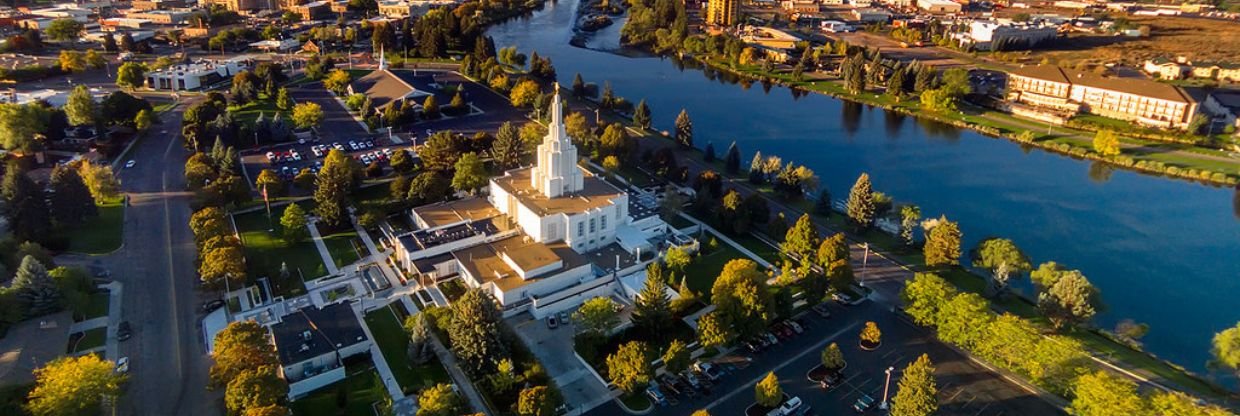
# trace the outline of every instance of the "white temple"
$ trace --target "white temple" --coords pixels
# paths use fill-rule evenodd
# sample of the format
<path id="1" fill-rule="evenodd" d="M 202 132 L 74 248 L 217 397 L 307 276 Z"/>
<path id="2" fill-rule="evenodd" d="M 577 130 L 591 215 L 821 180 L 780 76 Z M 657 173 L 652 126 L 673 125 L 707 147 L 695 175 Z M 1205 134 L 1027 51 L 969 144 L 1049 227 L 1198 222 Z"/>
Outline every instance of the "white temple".
<path id="1" fill-rule="evenodd" d="M 644 270 L 645 263 L 668 244 L 684 244 L 685 236 L 670 240 L 671 230 L 658 216 L 653 197 L 631 202 L 629 193 L 580 167 L 576 148 L 564 126 L 558 83 L 553 97 L 550 130 L 537 149 L 536 165 L 509 170 L 489 182 L 488 196 L 431 204 L 413 209 L 410 216 L 413 230 L 401 233 L 385 228 L 389 243 L 396 247 L 397 264 L 426 284 L 459 278 L 469 287 L 481 287 L 493 294 L 508 314 L 528 310 L 536 316 L 574 306 L 588 298 L 621 291 L 618 277 Z M 648 254 L 643 262 L 640 253 Z"/>

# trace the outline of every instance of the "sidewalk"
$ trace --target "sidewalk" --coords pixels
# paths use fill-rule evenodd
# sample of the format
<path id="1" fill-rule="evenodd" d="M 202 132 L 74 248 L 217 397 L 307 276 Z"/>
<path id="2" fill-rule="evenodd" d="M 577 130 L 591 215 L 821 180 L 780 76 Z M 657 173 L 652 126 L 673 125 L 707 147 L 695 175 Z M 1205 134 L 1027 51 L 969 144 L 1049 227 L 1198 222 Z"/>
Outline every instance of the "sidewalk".
<path id="1" fill-rule="evenodd" d="M 389 395 L 395 400 L 405 397 L 403 393 L 384 357 L 377 344 L 373 335 L 367 325 L 360 325 L 368 338 L 372 341 L 370 348 L 370 355 L 377 371 L 387 390 Z M 365 314 L 362 312 L 360 303 L 353 303 L 352 309 L 359 323 L 364 321 Z"/>
<path id="2" fill-rule="evenodd" d="M 709 225 L 691 216 L 687 215 L 682 212 L 680 216 L 698 225 L 718 238 L 728 244 L 732 246 L 764 267 L 769 269 L 775 267 L 771 263 L 746 248 L 742 245 L 736 242 L 721 232 L 720 232 Z"/>
<path id="3" fill-rule="evenodd" d="M 322 239 L 321 235 L 317 229 L 316 222 L 312 222 L 306 225 L 328 272 L 329 276 L 339 274 L 339 269 L 336 267 L 335 262 Z"/>
<path id="4" fill-rule="evenodd" d="M 119 341 L 116 337 L 118 326 L 121 321 L 121 312 L 123 285 L 120 281 L 113 281 L 104 286 L 109 289 L 109 309 L 107 321 L 107 339 L 106 344 L 105 359 L 112 361 L 118 360 L 119 350 Z"/>

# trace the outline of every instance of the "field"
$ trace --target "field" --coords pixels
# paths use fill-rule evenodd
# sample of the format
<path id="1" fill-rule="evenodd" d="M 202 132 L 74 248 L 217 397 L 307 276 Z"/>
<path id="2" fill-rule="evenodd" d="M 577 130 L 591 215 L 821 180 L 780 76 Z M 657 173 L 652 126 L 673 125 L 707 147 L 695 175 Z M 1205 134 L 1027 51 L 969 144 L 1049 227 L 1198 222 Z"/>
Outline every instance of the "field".
<path id="1" fill-rule="evenodd" d="M 448 374 L 435 358 L 424 365 L 414 365 L 409 358 L 407 350 L 410 339 L 390 307 L 384 307 L 366 314 L 365 321 L 397 381 L 407 393 L 415 393 L 434 384 L 448 382 Z"/>
<path id="2" fill-rule="evenodd" d="M 1149 38 L 1138 39 L 1104 36 L 1073 36 L 1056 49 L 1035 51 L 1028 57 L 1028 63 L 1038 63 L 1045 57 L 1052 63 L 1057 63 L 1063 66 L 1072 66 L 1081 61 L 1100 63 L 1121 63 L 1130 67 L 1140 67 L 1145 60 L 1157 57 L 1173 58 L 1177 56 L 1185 56 L 1194 61 L 1211 61 L 1234 62 L 1236 58 L 1236 51 L 1240 49 L 1240 31 L 1235 29 L 1235 22 L 1196 18 L 1132 16 L 1128 19 L 1138 26 L 1149 25 L 1151 30 Z"/>
<path id="3" fill-rule="evenodd" d="M 287 295 L 295 295 L 304 292 L 304 288 L 297 276 L 298 269 L 309 280 L 327 275 L 327 270 L 312 240 L 308 238 L 293 245 L 286 244 L 281 237 L 281 229 L 278 216 L 269 223 L 265 211 L 260 210 L 234 216 L 234 219 L 243 244 L 247 262 L 247 272 L 251 279 L 270 277 L 278 294 Z M 286 263 L 293 276 L 288 282 L 282 282 L 280 276 L 281 263 Z M 267 231 L 270 223 L 271 231 Z"/>

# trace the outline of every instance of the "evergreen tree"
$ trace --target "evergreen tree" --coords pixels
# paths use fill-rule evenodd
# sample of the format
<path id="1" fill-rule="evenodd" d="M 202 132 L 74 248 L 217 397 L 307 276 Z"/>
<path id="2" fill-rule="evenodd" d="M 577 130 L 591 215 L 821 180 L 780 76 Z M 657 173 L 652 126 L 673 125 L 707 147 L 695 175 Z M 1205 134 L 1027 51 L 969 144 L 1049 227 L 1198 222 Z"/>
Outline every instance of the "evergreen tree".
<path id="1" fill-rule="evenodd" d="M 581 74 L 577 73 L 574 78 L 572 85 L 572 93 L 574 97 L 580 98 L 585 97 L 586 93 L 586 87 Z"/>
<path id="2" fill-rule="evenodd" d="M 645 330 L 647 334 L 658 336 L 666 329 L 672 321 L 672 315 L 670 305 L 670 297 L 667 293 L 667 283 L 662 276 L 656 276 L 648 274 L 643 288 L 636 300 L 632 316 L 633 324 L 638 328 Z"/>
<path id="3" fill-rule="evenodd" d="M 451 304 L 452 322 L 447 331 L 452 349 L 466 371 L 475 376 L 482 375 L 494 370 L 497 363 L 508 356 L 507 350 L 500 338 L 500 313 L 491 297 L 480 289 L 471 289 Z"/>
<path id="4" fill-rule="evenodd" d="M 851 190 L 849 196 L 847 203 L 847 213 L 855 228 L 859 230 L 867 229 L 873 224 L 876 214 L 876 208 L 870 180 L 868 174 L 862 173 L 857 180 Z"/>
<path id="5" fill-rule="evenodd" d="M 739 173 L 740 163 L 740 152 L 735 141 L 733 141 L 730 145 L 725 156 L 725 172 L 729 174 L 735 174 Z"/>
<path id="6" fill-rule="evenodd" d="M 703 160 L 708 163 L 712 163 L 715 159 L 715 151 L 713 147 L 713 142 L 708 142 L 703 150 L 704 154 L 703 156 Z"/>
<path id="7" fill-rule="evenodd" d="M 109 33 L 104 36 L 104 48 L 105 52 L 116 52 L 118 48 L 116 40 L 113 34 Z"/>
<path id="8" fill-rule="evenodd" d="M 315 203 L 315 211 L 321 221 L 330 227 L 342 227 L 347 219 L 346 206 L 353 182 L 354 174 L 353 160 L 339 150 L 332 149 L 329 153 L 320 171 L 316 181 L 316 186 L 313 196 Z"/>
<path id="9" fill-rule="evenodd" d="M 934 86 L 935 76 L 934 71 L 924 64 L 918 64 L 914 82 L 914 91 L 920 94 L 935 87 Z"/>
<path id="10" fill-rule="evenodd" d="M 675 138 L 676 142 L 685 147 L 689 148 L 693 147 L 693 125 L 686 110 L 682 109 L 682 110 L 675 119 Z"/>
<path id="11" fill-rule="evenodd" d="M 888 80 L 887 84 L 886 93 L 896 97 L 901 97 L 904 92 L 903 88 L 904 88 L 906 70 L 903 68 L 896 68 L 892 73 Z"/>
<path id="12" fill-rule="evenodd" d="M 818 196 L 815 198 L 814 213 L 823 216 L 830 216 L 833 210 L 830 192 L 824 187 L 819 192 Z"/>
<path id="13" fill-rule="evenodd" d="M 918 359 L 905 368 L 897 386 L 897 391 L 891 401 L 891 416 L 929 416 L 938 411 L 937 388 L 934 376 L 934 369 L 927 354 L 922 354 Z"/>
<path id="14" fill-rule="evenodd" d="M 96 217 L 98 212 L 93 199 L 78 170 L 67 165 L 56 165 L 52 171 L 50 182 L 53 192 L 50 199 L 52 216 L 57 224 L 71 226 L 81 223 L 84 219 Z"/>
<path id="15" fill-rule="evenodd" d="M 652 121 L 651 118 L 651 111 L 645 99 L 642 99 L 637 106 L 634 112 L 632 121 L 641 129 L 650 129 Z"/>
<path id="16" fill-rule="evenodd" d="M 15 291 L 17 297 L 26 307 L 28 317 L 41 316 L 55 311 L 59 308 L 62 295 L 55 282 L 50 276 L 46 267 L 32 256 L 28 255 L 23 258 L 12 282 L 11 289 Z"/>
<path id="17" fill-rule="evenodd" d="M 496 134 L 496 138 L 492 145 L 492 154 L 498 164 L 505 169 L 510 169 L 519 166 L 526 150 L 525 143 L 521 140 L 519 129 L 512 122 L 506 122 L 499 127 Z"/>
<path id="18" fill-rule="evenodd" d="M 763 172 L 763 168 L 764 160 L 760 152 L 756 152 L 752 160 L 748 172 L 748 178 L 750 183 L 757 185 L 761 184 L 765 182 L 765 176 Z"/>
<path id="19" fill-rule="evenodd" d="M 43 190 L 28 176 L 24 168 L 16 161 L 11 161 L 6 167 L 3 181 L 0 185 L 0 195 L 4 203 L 3 209 L 11 231 L 20 240 L 44 241 L 51 228 L 50 218 Z"/>
<path id="20" fill-rule="evenodd" d="M 940 218 L 934 226 L 927 231 L 923 249 L 926 265 L 931 267 L 952 266 L 959 264 L 959 260 L 961 253 L 960 249 L 962 234 L 957 223 L 947 220 L 945 216 Z"/>

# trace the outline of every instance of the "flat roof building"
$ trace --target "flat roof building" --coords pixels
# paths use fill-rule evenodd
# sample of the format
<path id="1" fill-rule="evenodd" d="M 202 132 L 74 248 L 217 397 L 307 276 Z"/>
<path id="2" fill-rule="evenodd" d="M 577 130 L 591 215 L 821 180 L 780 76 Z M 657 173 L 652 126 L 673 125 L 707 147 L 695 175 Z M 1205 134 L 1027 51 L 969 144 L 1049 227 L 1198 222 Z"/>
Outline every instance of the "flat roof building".
<path id="1" fill-rule="evenodd" d="M 737 23 L 738 7 L 739 0 L 708 0 L 705 20 L 707 24 L 717 26 L 731 26 Z"/>
<path id="2" fill-rule="evenodd" d="M 1199 110 L 1198 102 L 1180 87 L 1143 79 L 1103 77 L 1092 73 L 1053 66 L 1027 66 L 1010 71 L 1008 82 L 1008 100 L 1015 102 L 1060 111 L 1089 113 L 1129 121 L 1152 127 L 1186 129 Z"/>

